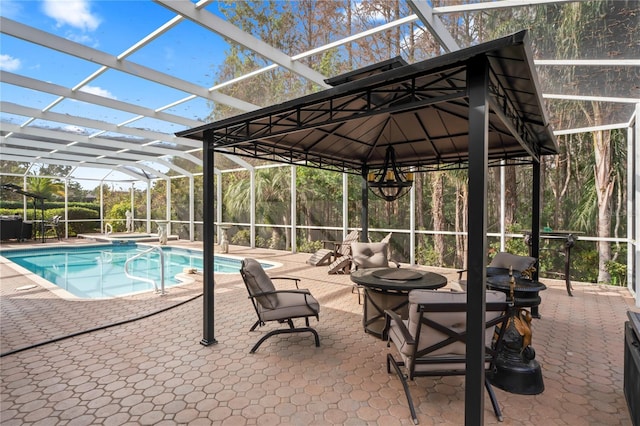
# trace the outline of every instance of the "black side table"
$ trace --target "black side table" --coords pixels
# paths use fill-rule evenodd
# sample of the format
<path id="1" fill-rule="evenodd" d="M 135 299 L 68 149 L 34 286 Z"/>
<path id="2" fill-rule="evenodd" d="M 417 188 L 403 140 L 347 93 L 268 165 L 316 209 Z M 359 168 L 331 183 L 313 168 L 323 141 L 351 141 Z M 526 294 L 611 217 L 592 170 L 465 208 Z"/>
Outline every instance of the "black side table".
<path id="1" fill-rule="evenodd" d="M 531 315 L 535 318 L 541 318 L 537 307 L 541 304 L 541 299 L 539 293 L 547 288 L 543 283 L 522 278 L 515 278 L 514 303 L 514 307 L 527 307 L 531 308 Z M 487 288 L 491 290 L 495 290 L 510 294 L 510 275 L 496 275 L 487 277 Z"/>

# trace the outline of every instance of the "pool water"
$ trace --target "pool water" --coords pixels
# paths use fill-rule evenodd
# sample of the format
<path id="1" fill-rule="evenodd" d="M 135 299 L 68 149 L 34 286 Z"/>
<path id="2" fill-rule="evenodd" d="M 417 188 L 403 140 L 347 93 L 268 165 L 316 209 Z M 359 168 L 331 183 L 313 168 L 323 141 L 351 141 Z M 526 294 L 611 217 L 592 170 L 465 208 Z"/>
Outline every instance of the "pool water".
<path id="1" fill-rule="evenodd" d="M 0 255 L 6 258 L 55 285 L 80 298 L 106 298 L 153 290 L 153 284 L 127 277 L 124 272 L 124 264 L 130 258 L 148 249 L 151 246 L 131 244 L 108 244 L 96 246 L 74 247 L 59 247 L 39 249 L 11 250 L 0 251 Z M 182 282 L 175 278 L 176 274 L 182 273 L 184 268 L 194 268 L 201 271 L 203 267 L 202 252 L 193 250 L 170 247 L 162 247 L 165 260 L 165 289 Z M 160 288 L 160 256 L 156 251 L 152 251 L 130 262 L 129 271 L 131 275 L 155 280 Z M 215 255 L 214 260 L 214 271 L 218 273 L 238 273 L 241 265 L 241 259 Z M 263 267 L 267 268 L 275 265 L 263 263 Z"/>

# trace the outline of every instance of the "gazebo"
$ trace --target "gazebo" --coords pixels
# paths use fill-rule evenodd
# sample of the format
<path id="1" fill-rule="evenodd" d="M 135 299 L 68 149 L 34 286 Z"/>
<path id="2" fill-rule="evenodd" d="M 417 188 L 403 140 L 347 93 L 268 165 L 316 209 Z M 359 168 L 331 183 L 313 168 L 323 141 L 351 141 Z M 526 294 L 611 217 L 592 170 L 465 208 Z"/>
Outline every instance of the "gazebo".
<path id="1" fill-rule="evenodd" d="M 467 168 L 469 176 L 469 205 L 473 206 L 468 217 L 468 287 L 469 309 L 467 313 L 468 333 L 465 414 L 467 424 L 482 424 L 484 407 L 484 335 L 482 327 L 485 310 L 485 293 L 487 209 L 486 202 L 488 168 L 508 159 L 515 163 L 532 165 L 533 175 L 531 222 L 533 256 L 537 257 L 539 249 L 540 181 L 540 160 L 542 156 L 557 154 L 557 145 L 544 110 L 527 34 L 524 30 L 506 37 L 410 65 L 392 60 L 327 80 L 334 87 L 317 93 L 178 133 L 178 136 L 204 141 L 204 217 L 215 217 L 213 193 L 213 153 L 217 152 L 355 174 L 363 176 L 362 234 L 367 235 L 367 177 L 370 172 L 383 170 L 389 148 L 394 152 L 396 168 L 413 173 L 442 169 Z M 216 343 L 214 328 L 215 317 L 213 255 L 215 228 L 213 221 L 204 221 L 204 345 Z"/>

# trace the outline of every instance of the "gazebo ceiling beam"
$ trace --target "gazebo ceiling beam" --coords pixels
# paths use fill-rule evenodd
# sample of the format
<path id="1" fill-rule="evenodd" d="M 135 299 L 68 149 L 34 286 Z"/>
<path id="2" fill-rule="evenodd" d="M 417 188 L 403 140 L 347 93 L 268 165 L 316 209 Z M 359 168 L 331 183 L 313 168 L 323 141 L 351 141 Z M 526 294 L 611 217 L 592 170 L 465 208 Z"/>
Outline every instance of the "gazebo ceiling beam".
<path id="1" fill-rule="evenodd" d="M 466 97 L 465 90 L 458 92 L 401 105 L 379 109 L 352 110 L 350 115 L 342 115 L 338 118 L 317 122 L 315 117 L 308 123 L 303 120 L 290 119 L 290 124 L 285 130 L 272 131 L 272 126 L 268 123 L 262 123 L 264 116 L 246 122 L 240 128 L 235 125 L 226 127 L 222 126 L 214 130 L 215 136 L 214 144 L 224 141 L 222 145 L 226 147 L 233 146 L 235 139 L 242 142 L 263 141 L 267 138 L 272 138 L 306 130 L 317 129 L 358 119 L 366 118 L 384 114 L 395 114 L 417 110 L 432 105 Z M 304 106 L 290 110 L 283 114 L 286 118 L 293 116 L 301 117 L 308 107 Z M 331 111 L 331 102 L 326 110 L 328 115 L 335 116 Z M 251 126 L 255 123 L 260 127 L 257 131 L 252 131 Z M 344 110 L 338 110 L 337 113 L 344 113 Z M 280 121 L 280 127 L 284 125 Z"/>

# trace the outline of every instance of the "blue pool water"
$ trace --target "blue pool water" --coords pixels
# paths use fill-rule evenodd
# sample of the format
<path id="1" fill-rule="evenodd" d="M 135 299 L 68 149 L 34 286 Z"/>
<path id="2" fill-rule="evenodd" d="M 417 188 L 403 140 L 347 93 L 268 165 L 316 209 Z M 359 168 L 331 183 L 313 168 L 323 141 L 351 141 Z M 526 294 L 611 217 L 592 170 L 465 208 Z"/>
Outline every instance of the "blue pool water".
<path id="1" fill-rule="evenodd" d="M 74 247 L 54 247 L 50 248 L 0 251 L 0 255 L 6 258 L 76 296 L 82 298 L 106 298 L 139 292 L 153 290 L 153 284 L 126 277 L 123 264 L 130 258 L 148 249 L 150 246 L 130 244 L 108 244 L 96 246 Z M 201 271 L 203 267 L 202 252 L 193 250 L 170 247 L 162 247 L 165 260 L 165 288 L 181 283 L 174 276 L 182 272 L 184 268 L 194 268 Z M 160 285 L 160 259 L 157 252 L 153 251 L 133 261 L 129 269 L 130 274 L 154 280 Z M 242 261 L 236 258 L 216 256 L 214 260 L 214 271 L 220 273 L 238 273 Z M 265 269 L 275 265 L 263 263 Z"/>

